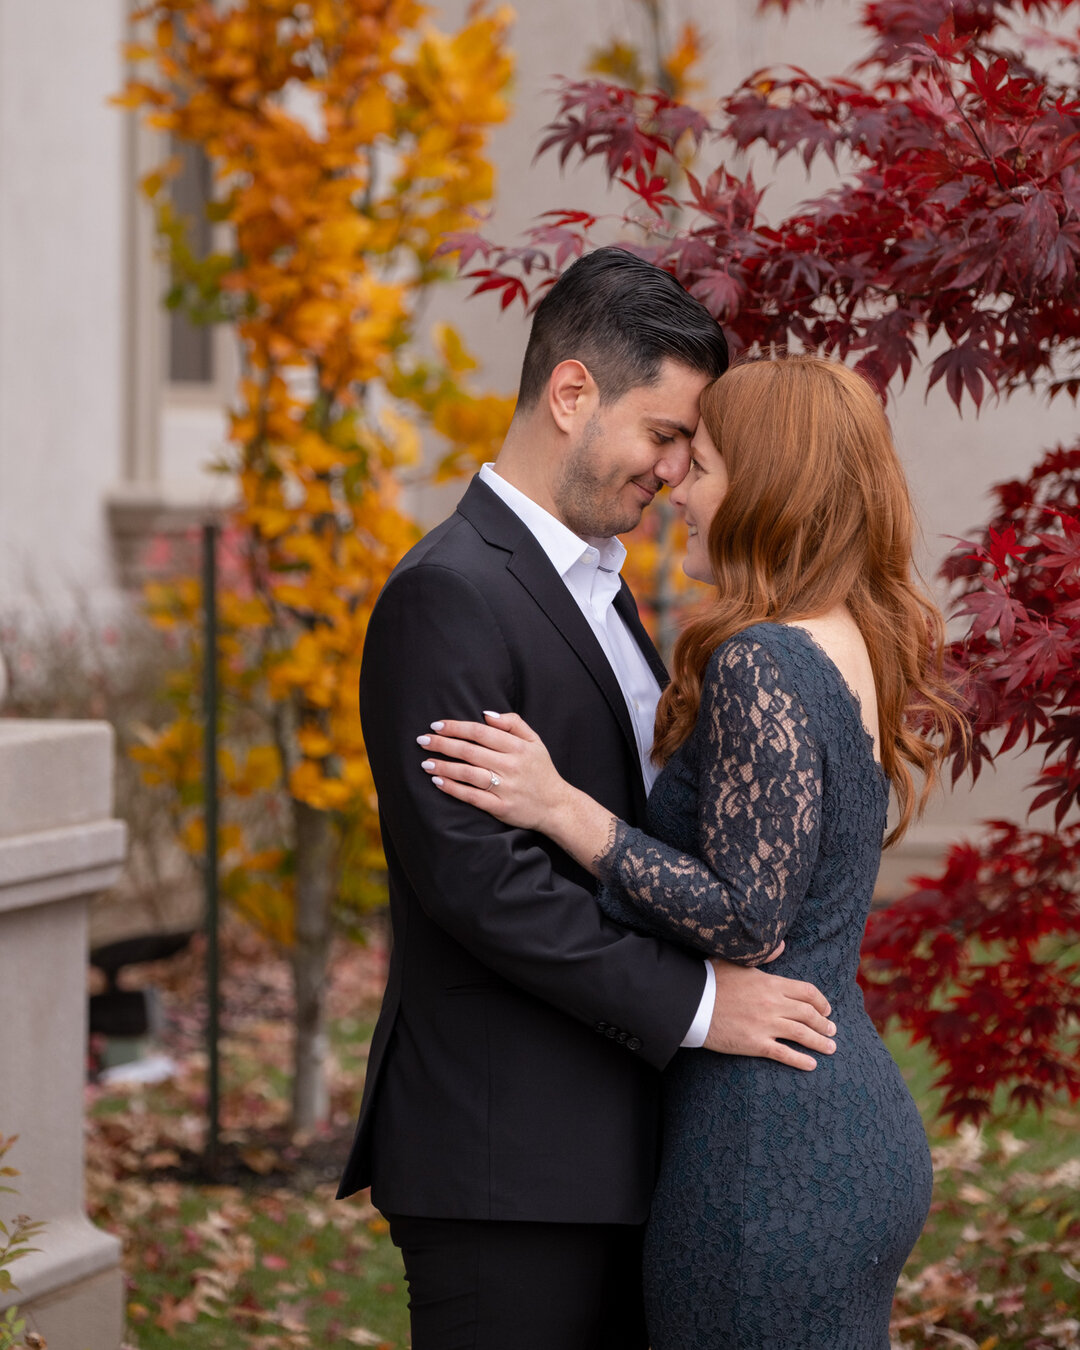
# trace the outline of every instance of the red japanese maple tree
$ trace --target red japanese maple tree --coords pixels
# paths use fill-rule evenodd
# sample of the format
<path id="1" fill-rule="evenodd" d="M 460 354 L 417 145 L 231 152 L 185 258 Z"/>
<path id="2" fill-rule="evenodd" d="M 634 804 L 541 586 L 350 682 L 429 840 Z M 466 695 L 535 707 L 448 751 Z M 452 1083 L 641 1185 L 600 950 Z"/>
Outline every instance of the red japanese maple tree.
<path id="1" fill-rule="evenodd" d="M 885 392 L 893 378 L 906 382 L 929 347 L 927 386 L 942 382 L 957 408 L 1024 387 L 1075 400 L 1080 390 L 1080 28 L 1080 0 L 870 0 L 861 15 L 870 49 L 853 77 L 822 80 L 796 69 L 757 72 L 722 103 L 715 123 L 662 93 L 643 93 L 601 80 L 563 81 L 558 113 L 540 150 L 594 161 L 629 194 L 624 221 L 635 249 L 671 271 L 724 323 L 738 348 L 804 346 L 851 360 Z M 982 843 L 952 848 L 940 876 L 914 879 L 912 893 L 872 917 L 864 948 L 863 981 L 869 1009 L 880 1025 L 894 1018 L 933 1049 L 948 1117 L 979 1120 L 1003 1100 L 1041 1105 L 1056 1092 L 1080 1095 L 1080 445 L 1050 452 L 1027 479 L 998 486 L 995 519 L 944 566 L 971 627 L 953 651 L 971 701 L 973 752 L 955 755 L 956 776 L 1019 744 L 1037 755 L 1031 806 L 1054 806 L 1055 834 L 993 821 Z M 529 304 L 590 241 L 596 217 L 570 209 L 546 213 L 522 246 L 498 246 L 475 233 L 451 241 L 476 288 Z M 824 154 L 838 166 L 837 186 L 773 226 L 761 218 L 759 188 L 725 167 L 724 153 L 755 146 L 811 163 Z M 797 0 L 763 0 L 786 10 Z"/>

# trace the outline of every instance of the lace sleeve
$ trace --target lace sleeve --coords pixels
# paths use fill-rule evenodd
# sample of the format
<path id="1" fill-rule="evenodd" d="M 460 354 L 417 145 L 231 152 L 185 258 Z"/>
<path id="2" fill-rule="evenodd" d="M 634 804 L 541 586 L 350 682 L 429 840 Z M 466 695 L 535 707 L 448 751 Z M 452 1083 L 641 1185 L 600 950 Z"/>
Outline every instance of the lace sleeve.
<path id="1" fill-rule="evenodd" d="M 821 759 L 800 701 L 761 642 L 745 637 L 734 637 L 717 650 L 708 668 L 695 735 L 700 738 L 699 819 L 702 860 L 681 852 L 619 821 L 597 863 L 604 890 L 601 906 L 612 917 L 706 953 L 744 964 L 759 963 L 778 945 L 806 893 L 817 853 L 822 785 Z"/>

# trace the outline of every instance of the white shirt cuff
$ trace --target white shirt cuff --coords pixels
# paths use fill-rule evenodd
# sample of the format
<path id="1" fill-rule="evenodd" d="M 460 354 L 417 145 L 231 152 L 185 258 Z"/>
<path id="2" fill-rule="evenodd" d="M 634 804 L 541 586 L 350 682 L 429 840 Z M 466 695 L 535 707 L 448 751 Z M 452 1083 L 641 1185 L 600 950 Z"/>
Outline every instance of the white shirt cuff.
<path id="1" fill-rule="evenodd" d="M 710 962 L 706 961 L 706 983 L 697 1012 L 688 1030 L 681 1043 L 681 1048 L 700 1048 L 704 1046 L 711 1024 L 715 995 L 716 979 L 714 969 Z"/>

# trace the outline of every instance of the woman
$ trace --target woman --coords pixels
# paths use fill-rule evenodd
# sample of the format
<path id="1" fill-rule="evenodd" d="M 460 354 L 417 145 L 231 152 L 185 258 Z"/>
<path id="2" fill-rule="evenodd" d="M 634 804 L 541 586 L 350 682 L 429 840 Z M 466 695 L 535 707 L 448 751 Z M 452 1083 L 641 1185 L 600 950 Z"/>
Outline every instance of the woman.
<path id="1" fill-rule="evenodd" d="M 815 983 L 832 1003 L 837 1052 L 803 1075 L 770 1061 L 681 1051 L 665 1074 L 663 1156 L 646 1242 L 646 1299 L 653 1350 L 889 1350 L 888 1322 L 896 1278 L 927 1217 L 932 1181 L 926 1134 L 899 1072 L 866 1015 L 856 979 L 860 943 L 880 858 L 890 784 L 898 802 L 897 840 L 924 803 L 947 739 L 963 727 L 941 676 L 942 617 L 911 581 L 912 520 L 907 490 L 878 398 L 857 373 L 811 356 L 738 365 L 704 392 L 690 473 L 672 495 L 687 524 L 686 573 L 716 589 L 675 645 L 673 678 L 658 707 L 654 759 L 663 765 L 649 799 L 648 833 L 633 829 L 560 778 L 537 737 L 513 714 L 485 714 L 488 725 L 446 722 L 429 741 L 424 767 L 437 787 L 512 824 L 544 833 L 602 880 L 598 901 L 612 919 L 730 960 L 756 965 L 785 944 L 771 970 Z"/>

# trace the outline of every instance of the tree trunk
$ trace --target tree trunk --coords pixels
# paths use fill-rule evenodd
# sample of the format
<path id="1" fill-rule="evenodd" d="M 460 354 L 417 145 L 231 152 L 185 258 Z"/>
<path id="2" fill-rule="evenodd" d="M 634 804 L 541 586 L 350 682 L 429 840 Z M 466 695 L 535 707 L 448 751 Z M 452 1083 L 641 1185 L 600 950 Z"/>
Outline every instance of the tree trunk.
<path id="1" fill-rule="evenodd" d="M 327 1037 L 325 1018 L 325 997 L 331 930 L 331 908 L 337 880 L 337 837 L 329 814 L 293 799 L 296 850 L 295 937 L 292 959 L 295 1005 L 294 1072 L 292 1090 L 292 1128 L 305 1129 L 325 1122 L 329 1115 L 329 1096 L 326 1075 Z"/>

